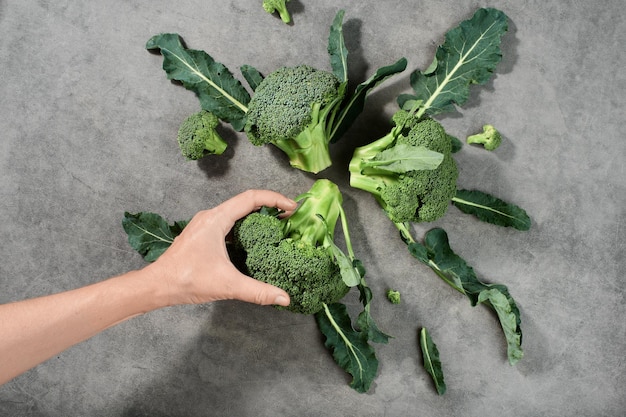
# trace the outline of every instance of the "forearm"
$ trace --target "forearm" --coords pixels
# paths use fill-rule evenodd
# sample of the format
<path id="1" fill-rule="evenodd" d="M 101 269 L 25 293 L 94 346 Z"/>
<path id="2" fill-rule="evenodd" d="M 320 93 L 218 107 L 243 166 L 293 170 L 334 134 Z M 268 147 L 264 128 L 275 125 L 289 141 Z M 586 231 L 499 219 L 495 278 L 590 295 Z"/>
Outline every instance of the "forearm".
<path id="1" fill-rule="evenodd" d="M 8 304 L 0 305 L 0 370 L 0 384 L 7 381 L 75 344 L 85 340 L 114 325 L 130 318 L 167 305 L 168 301 L 167 288 L 162 288 L 161 280 L 153 279 L 154 270 L 149 268 L 139 271 L 135 271 L 85 287 L 53 295 Z"/>

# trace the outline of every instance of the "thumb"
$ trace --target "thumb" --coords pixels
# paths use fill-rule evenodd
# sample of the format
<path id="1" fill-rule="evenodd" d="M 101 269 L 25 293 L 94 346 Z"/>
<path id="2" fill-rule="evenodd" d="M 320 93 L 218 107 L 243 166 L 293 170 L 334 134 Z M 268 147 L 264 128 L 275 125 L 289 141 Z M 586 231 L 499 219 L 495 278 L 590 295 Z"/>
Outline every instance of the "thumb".
<path id="1" fill-rule="evenodd" d="M 283 290 L 275 286 L 257 280 L 241 273 L 240 276 L 237 280 L 236 288 L 233 294 L 233 298 L 242 301 L 262 305 L 273 305 L 288 306 L 290 303 L 289 295 Z"/>

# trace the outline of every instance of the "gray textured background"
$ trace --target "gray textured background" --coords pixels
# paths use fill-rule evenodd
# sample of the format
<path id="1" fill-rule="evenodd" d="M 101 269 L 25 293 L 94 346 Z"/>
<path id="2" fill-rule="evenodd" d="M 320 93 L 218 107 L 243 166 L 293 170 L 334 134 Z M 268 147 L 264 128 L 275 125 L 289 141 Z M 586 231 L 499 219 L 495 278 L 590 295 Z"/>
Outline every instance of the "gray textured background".
<path id="1" fill-rule="evenodd" d="M 145 265 L 129 247 L 120 224 L 124 211 L 155 210 L 171 220 L 182 219 L 248 188 L 270 188 L 294 196 L 307 189 L 316 177 L 290 169 L 281 154 L 270 147 L 254 148 L 242 135 L 223 130 L 232 147 L 224 155 L 196 163 L 183 160 L 174 139 L 180 121 L 200 107 L 194 94 L 165 80 L 160 57 L 144 51 L 149 36 L 166 31 L 179 32 L 191 48 L 204 49 L 233 70 L 250 63 L 266 74 L 281 65 L 309 64 L 328 70 L 326 47 L 328 28 L 337 9 L 346 8 L 345 33 L 352 81 L 361 82 L 376 68 L 406 55 L 411 70 L 428 65 L 445 32 L 480 6 L 500 7 L 512 19 L 503 44 L 504 57 L 492 82 L 474 90 L 465 109 L 439 119 L 450 133 L 462 138 L 491 121 L 505 134 L 505 142 L 494 154 L 466 146 L 456 157 L 461 170 L 460 187 L 481 189 L 524 207 L 534 220 L 531 231 L 520 232 L 482 224 L 452 208 L 437 224 L 448 231 L 453 249 L 470 262 L 483 280 L 507 284 L 522 310 L 525 357 L 515 368 L 507 365 L 504 341 L 496 318 L 484 307 L 475 307 L 409 256 L 396 233 L 370 196 L 347 187 L 346 164 L 353 146 L 371 141 L 387 129 L 397 93 L 408 92 L 408 71 L 372 94 L 367 111 L 333 152 L 336 165 L 319 175 L 336 181 L 344 191 L 357 253 L 365 260 L 376 299 L 372 310 L 382 328 L 396 337 L 389 345 L 379 346 L 380 372 L 369 394 L 355 393 L 324 347 L 313 318 L 235 302 L 172 308 L 137 317 L 74 347 L 0 388 L 1 416 L 619 416 L 626 415 L 624 260 L 625 146 L 626 14 L 623 1 L 435 1 L 291 0 L 295 25 L 288 26 L 262 11 L 260 0 L 46 1 L 0 1 L 0 233 L 0 303 L 83 286 Z M 416 331 L 428 326 L 444 361 L 448 393 L 438 397 L 420 363 Z M 403 305 L 391 306 L 381 294 L 389 285 L 403 291 Z M 419 236 L 434 225 L 420 225 L 414 229 Z"/>

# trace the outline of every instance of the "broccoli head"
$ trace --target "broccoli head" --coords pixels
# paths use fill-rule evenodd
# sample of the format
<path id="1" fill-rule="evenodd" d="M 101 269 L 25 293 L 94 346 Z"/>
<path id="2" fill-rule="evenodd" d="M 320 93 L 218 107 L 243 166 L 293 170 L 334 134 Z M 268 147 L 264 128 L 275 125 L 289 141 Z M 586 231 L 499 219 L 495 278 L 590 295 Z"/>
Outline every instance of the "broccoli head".
<path id="1" fill-rule="evenodd" d="M 212 154 L 221 155 L 227 147 L 227 143 L 223 140 L 216 130 L 219 124 L 219 120 L 213 113 L 204 110 L 193 114 L 184 120 L 180 126 L 178 132 L 177 139 L 182 155 L 191 160 L 197 160 L 207 155 Z"/>
<path id="2" fill-rule="evenodd" d="M 400 304 L 401 300 L 401 296 L 400 292 L 392 289 L 388 289 L 386 295 L 389 301 L 393 304 Z"/>
<path id="3" fill-rule="evenodd" d="M 275 145 L 287 155 L 292 166 L 308 172 L 316 173 L 326 168 L 332 164 L 329 152 L 329 143 L 331 138 L 330 127 L 333 117 L 339 110 L 343 95 L 340 91 L 340 80 L 330 72 L 318 70 L 306 65 L 293 67 L 283 67 L 271 73 L 260 82 L 249 104 L 246 119 L 245 131 L 251 143 L 258 146 L 269 144 Z"/>
<path id="4" fill-rule="evenodd" d="M 287 9 L 286 4 L 289 0 L 263 0 L 263 7 L 266 12 L 271 14 L 278 11 L 280 17 L 284 23 L 291 23 L 291 17 Z"/>
<path id="5" fill-rule="evenodd" d="M 288 217 L 281 218 L 271 213 L 261 211 L 250 214 L 238 222 L 234 229 L 234 243 L 245 252 L 245 272 L 256 279 L 282 288 L 290 295 L 291 303 L 287 310 L 304 314 L 313 314 L 323 309 L 323 305 L 335 302 L 344 297 L 350 288 L 343 281 L 340 269 L 332 250 L 335 226 L 342 213 L 342 196 L 337 186 L 329 180 L 317 180 L 308 192 L 297 198 L 301 203 L 295 211 Z"/>
<path id="6" fill-rule="evenodd" d="M 468 144 L 482 144 L 485 150 L 492 151 L 499 147 L 502 141 L 502 137 L 499 131 L 492 125 L 488 124 L 483 126 L 483 132 L 473 135 L 468 136 L 466 140 Z"/>
<path id="7" fill-rule="evenodd" d="M 408 112 L 401 110 L 393 118 L 395 125 L 388 134 L 376 141 L 356 149 L 350 164 L 350 186 L 372 193 L 393 223 L 418 222 L 431 222 L 443 216 L 456 192 L 457 166 L 451 155 L 452 144 L 449 136 L 439 122 L 429 118 L 421 119 L 412 118 Z"/>

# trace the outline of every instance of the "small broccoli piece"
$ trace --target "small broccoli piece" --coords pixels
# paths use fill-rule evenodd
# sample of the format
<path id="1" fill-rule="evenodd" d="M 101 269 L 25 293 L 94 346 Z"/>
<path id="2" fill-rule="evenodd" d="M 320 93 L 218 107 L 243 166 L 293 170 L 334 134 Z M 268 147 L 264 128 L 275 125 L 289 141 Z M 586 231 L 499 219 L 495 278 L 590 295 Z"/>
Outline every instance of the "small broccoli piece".
<path id="1" fill-rule="evenodd" d="M 468 136 L 466 140 L 468 144 L 482 144 L 486 150 L 491 151 L 495 150 L 500 146 L 502 139 L 500 132 L 492 125 L 488 124 L 483 126 L 483 132 L 473 135 Z"/>
<path id="2" fill-rule="evenodd" d="M 178 132 L 177 139 L 182 155 L 191 160 L 197 160 L 207 155 L 212 154 L 220 155 L 226 150 L 227 144 L 215 130 L 219 124 L 219 120 L 215 115 L 207 111 L 203 110 L 193 114 L 184 120 L 180 126 Z"/>
<path id="3" fill-rule="evenodd" d="M 279 13 L 280 17 L 284 23 L 291 23 L 291 17 L 287 9 L 286 4 L 289 0 L 263 0 L 263 7 L 266 12 L 271 14 L 275 12 L 275 11 Z"/>
<path id="4" fill-rule="evenodd" d="M 457 166 L 451 155 L 452 143 L 441 124 L 433 119 L 413 119 L 408 112 L 401 110 L 393 118 L 395 125 L 388 134 L 376 141 L 356 149 L 349 165 L 351 186 L 371 193 L 377 200 L 388 216 L 394 223 L 417 222 L 431 222 L 443 216 L 456 192 Z M 417 169 L 409 163 L 413 160 L 420 160 L 425 157 L 432 158 L 434 154 L 440 157 L 438 165 Z M 395 158 L 392 162 L 401 167 L 390 168 L 382 163 L 387 162 L 390 154 Z"/>
<path id="5" fill-rule="evenodd" d="M 291 303 L 287 310 L 304 314 L 313 314 L 323 309 L 323 305 L 335 302 L 342 298 L 349 290 L 342 277 L 340 267 L 332 250 L 335 226 L 343 214 L 342 197 L 337 185 L 328 180 L 317 180 L 309 191 L 298 198 L 302 204 L 288 217 L 280 218 L 270 214 L 255 212 L 236 223 L 234 230 L 234 243 L 245 251 L 245 272 L 256 279 L 282 288 L 290 295 Z"/>
<path id="6" fill-rule="evenodd" d="M 334 116 L 339 110 L 343 95 L 339 92 L 340 81 L 332 73 L 315 69 L 305 64 L 294 67 L 283 67 L 269 74 L 257 87 L 248 107 L 245 131 L 251 143 L 257 146 L 273 144 L 285 153 L 293 167 L 309 172 L 316 173 L 326 168 L 332 164 L 329 151 L 329 144 L 331 137 L 330 129 Z"/>
<path id="7" fill-rule="evenodd" d="M 393 304 L 400 304 L 401 300 L 401 296 L 400 292 L 392 289 L 389 289 L 386 294 L 389 301 Z"/>

